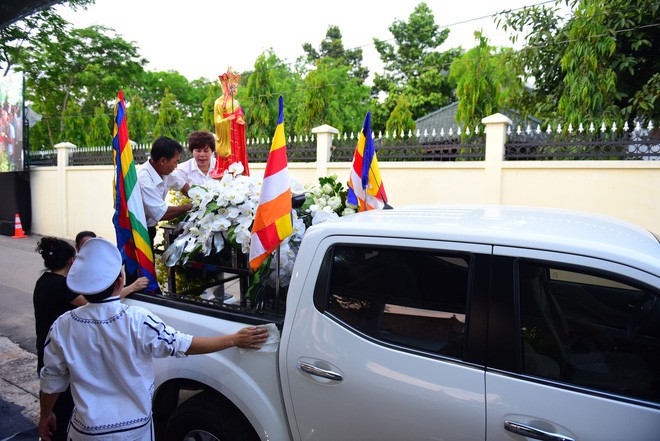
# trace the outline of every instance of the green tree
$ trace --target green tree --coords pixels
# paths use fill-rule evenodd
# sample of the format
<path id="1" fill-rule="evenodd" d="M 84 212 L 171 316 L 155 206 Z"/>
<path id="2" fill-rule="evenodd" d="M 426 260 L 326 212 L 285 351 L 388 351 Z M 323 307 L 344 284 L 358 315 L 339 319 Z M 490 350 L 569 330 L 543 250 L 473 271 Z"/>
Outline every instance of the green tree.
<path id="1" fill-rule="evenodd" d="M 350 67 L 349 75 L 353 77 L 359 78 L 362 85 L 369 75 L 369 71 L 366 67 L 362 66 L 363 56 L 361 48 L 349 49 L 345 49 L 343 44 L 341 31 L 338 26 L 330 25 L 327 30 L 325 39 L 321 43 L 318 51 L 309 43 L 303 43 L 303 49 L 306 54 L 307 62 L 313 64 L 319 59 L 328 58 L 335 60 L 340 64 Z"/>
<path id="2" fill-rule="evenodd" d="M 64 114 L 67 109 L 77 108 L 79 113 L 87 117 L 91 117 L 96 107 L 114 101 L 118 90 L 137 81 L 145 61 L 140 58 L 134 45 L 127 42 L 107 28 L 93 26 L 85 29 L 74 29 L 56 39 L 45 41 L 36 41 L 23 51 L 20 58 L 20 65 L 26 74 L 26 99 L 32 103 L 32 108 L 43 116 L 41 123 L 49 126 L 48 139 L 32 139 L 32 145 L 53 145 L 55 139 L 59 139 L 65 124 Z"/>
<path id="3" fill-rule="evenodd" d="M 450 69 L 450 78 L 457 83 L 456 93 L 458 100 L 456 120 L 459 125 L 465 125 L 473 130 L 480 122 L 482 118 L 500 111 L 509 104 L 514 108 L 516 100 L 522 92 L 522 84 L 517 75 L 517 71 L 510 61 L 514 51 L 510 48 L 503 48 L 499 50 L 488 45 L 488 40 L 479 32 L 474 32 L 478 44 L 453 62 Z"/>
<path id="4" fill-rule="evenodd" d="M 166 88 L 158 112 L 158 116 L 153 133 L 153 137 L 157 138 L 161 136 L 167 136 L 180 142 L 182 142 L 186 136 L 184 131 L 180 129 L 179 122 L 181 117 L 181 113 L 177 104 L 177 97 Z"/>
<path id="5" fill-rule="evenodd" d="M 416 127 L 410 107 L 410 103 L 406 95 L 399 95 L 396 106 L 395 107 L 386 123 L 386 131 L 389 133 L 403 133 L 407 134 L 415 131 Z"/>
<path id="6" fill-rule="evenodd" d="M 113 124 L 113 119 L 110 115 L 108 109 L 104 106 L 98 106 L 94 111 L 94 115 L 90 122 L 85 135 L 86 146 L 109 146 L 112 142 L 112 134 L 111 127 Z"/>
<path id="7" fill-rule="evenodd" d="M 359 130 L 369 106 L 369 88 L 361 83 L 358 78 L 349 76 L 349 67 L 329 58 L 317 59 L 317 68 L 306 75 L 304 85 L 299 89 L 302 97 L 297 103 L 299 108 L 295 128 L 296 133 L 302 135 L 311 132 L 312 128 L 324 124 L 328 124 L 336 128 L 341 132 Z"/>
<path id="8" fill-rule="evenodd" d="M 215 131 L 214 124 L 214 103 L 217 98 L 221 93 L 221 89 L 218 82 L 210 82 L 207 87 L 207 92 L 205 97 L 202 103 L 202 126 L 201 130 L 207 130 L 213 132 Z"/>
<path id="9" fill-rule="evenodd" d="M 76 103 L 72 101 L 69 101 L 61 119 L 61 127 L 62 129 L 59 137 L 54 144 L 61 142 L 70 142 L 81 147 L 86 146 L 86 121 L 82 116 Z"/>
<path id="10" fill-rule="evenodd" d="M 139 144 L 151 143 L 152 139 L 152 134 L 156 121 L 154 115 L 156 114 L 147 109 L 144 100 L 138 95 L 128 97 L 126 112 L 129 138 Z"/>
<path id="11" fill-rule="evenodd" d="M 267 51 L 259 55 L 254 65 L 254 70 L 249 77 L 245 91 L 246 95 L 242 105 L 246 113 L 247 135 L 248 138 L 256 138 L 272 136 L 278 115 L 277 99 L 274 80 L 275 72 L 273 67 L 280 63 L 272 51 Z"/>
<path id="12" fill-rule="evenodd" d="M 526 79 L 534 82 L 535 90 L 519 103 L 527 113 L 574 123 L 592 119 L 619 116 L 632 120 L 636 118 L 655 119 L 660 115 L 660 109 L 656 102 L 660 92 L 660 62 L 655 45 L 660 35 L 660 30 L 657 26 L 660 4 L 657 0 L 609 0 L 597 2 L 589 0 L 567 0 L 556 2 L 553 7 L 538 6 L 507 14 L 499 20 L 499 25 L 523 35 L 525 47 L 517 53 L 517 64 L 523 68 Z M 570 10 L 570 16 L 564 20 L 559 14 L 559 7 L 563 2 Z"/>
<path id="13" fill-rule="evenodd" d="M 448 29 L 440 30 L 429 7 L 423 2 L 416 6 L 407 21 L 396 20 L 388 29 L 394 37 L 394 44 L 374 38 L 375 46 L 384 64 L 384 74 L 375 74 L 373 96 L 385 94 L 386 98 L 375 112 L 374 129 L 382 130 L 396 104 L 399 95 L 405 94 L 410 102 L 410 109 L 415 119 L 452 102 L 455 84 L 449 80 L 446 71 L 452 60 L 460 54 L 460 49 L 452 49 L 443 53 L 437 52 L 436 48 L 445 41 L 449 33 Z"/>
<path id="14" fill-rule="evenodd" d="M 18 62 L 22 51 L 28 48 L 35 43 L 42 44 L 61 37 L 65 33 L 68 22 L 56 13 L 52 7 L 46 7 L 26 17 L 0 29 L 0 69 L 3 76 L 7 74 L 14 64 Z M 80 7 L 85 8 L 95 0 L 67 0 L 62 2 L 75 10 Z"/>
<path id="15" fill-rule="evenodd" d="M 190 81 L 184 76 L 175 71 L 146 71 L 141 75 L 138 85 L 131 92 L 140 96 L 144 101 L 145 107 L 155 113 L 159 107 L 166 90 L 175 95 L 180 117 L 175 123 L 177 126 L 176 131 L 185 135 L 193 130 L 210 129 L 203 116 L 204 101 L 207 96 L 209 84 L 207 80 L 201 79 Z"/>

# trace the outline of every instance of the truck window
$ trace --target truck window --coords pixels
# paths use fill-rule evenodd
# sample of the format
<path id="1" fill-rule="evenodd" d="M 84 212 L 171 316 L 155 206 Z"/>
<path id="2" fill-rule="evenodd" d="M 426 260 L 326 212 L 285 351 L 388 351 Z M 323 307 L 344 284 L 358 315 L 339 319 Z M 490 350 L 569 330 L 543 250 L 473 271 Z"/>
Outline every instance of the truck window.
<path id="1" fill-rule="evenodd" d="M 660 403 L 660 302 L 658 290 L 615 275 L 604 275 L 588 269 L 554 265 L 542 262 L 520 261 L 518 265 L 521 350 L 523 371 L 529 374 L 561 381 L 605 392 Z"/>
<path id="2" fill-rule="evenodd" d="M 325 307 L 325 311 L 337 320 L 360 333 L 389 344 L 457 358 L 463 357 L 466 322 L 467 299 L 470 255 L 448 254 L 444 255 L 436 252 L 396 248 L 379 248 L 347 245 L 334 247 L 327 255 L 324 267 L 329 268 Z"/>

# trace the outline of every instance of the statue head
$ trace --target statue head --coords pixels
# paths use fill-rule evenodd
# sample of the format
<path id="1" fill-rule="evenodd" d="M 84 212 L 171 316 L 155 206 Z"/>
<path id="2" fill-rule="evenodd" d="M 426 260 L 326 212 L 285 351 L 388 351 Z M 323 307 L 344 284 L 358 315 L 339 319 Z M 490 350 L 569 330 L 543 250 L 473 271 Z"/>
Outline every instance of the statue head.
<path id="1" fill-rule="evenodd" d="M 231 67 L 229 67 L 226 73 L 219 75 L 219 79 L 224 92 L 232 96 L 236 93 L 241 76 L 240 74 L 232 72 Z"/>

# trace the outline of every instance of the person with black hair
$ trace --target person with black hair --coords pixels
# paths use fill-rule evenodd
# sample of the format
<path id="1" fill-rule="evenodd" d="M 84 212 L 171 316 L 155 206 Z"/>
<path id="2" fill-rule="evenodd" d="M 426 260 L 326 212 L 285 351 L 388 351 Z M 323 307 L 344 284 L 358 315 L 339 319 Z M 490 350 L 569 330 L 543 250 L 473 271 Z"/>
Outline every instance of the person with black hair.
<path id="1" fill-rule="evenodd" d="M 39 434 L 44 441 L 51 441 L 53 432 L 60 424 L 53 412 L 53 406 L 60 393 L 70 385 L 76 405 L 69 423 L 68 436 L 70 440 L 153 440 L 152 407 L 152 395 L 154 384 L 154 358 L 177 357 L 214 352 L 231 348 L 260 349 L 268 336 L 268 329 L 260 327 L 245 327 L 233 334 L 208 337 L 199 337 L 180 332 L 167 325 L 156 315 L 144 308 L 120 302 L 119 294 L 123 285 L 122 258 L 116 246 L 102 238 L 91 238 L 83 245 L 68 274 L 67 285 L 71 291 L 82 294 L 90 303 L 60 316 L 51 327 L 45 347 L 43 368 L 40 373 L 41 384 Z"/>
<path id="2" fill-rule="evenodd" d="M 173 174 L 190 185 L 204 185 L 209 181 L 213 179 L 209 173 L 215 168 L 216 159 L 215 154 L 215 137 L 211 132 L 203 130 L 191 132 L 188 138 L 188 148 L 192 155 L 192 158 L 179 165 Z"/>
<path id="3" fill-rule="evenodd" d="M 46 269 L 36 282 L 33 297 L 33 302 L 36 328 L 37 368 L 39 372 L 43 366 L 44 345 L 50 328 L 57 318 L 62 314 L 87 303 L 82 295 L 73 292 L 66 286 L 66 277 L 77 253 L 73 246 L 64 240 L 53 237 L 44 237 L 39 240 L 36 250 L 43 258 Z M 68 422 L 73 409 L 73 401 L 70 390 L 66 389 L 59 397 L 55 406 L 54 411 L 59 421 Z M 53 434 L 53 440 L 66 440 L 66 423 Z"/>
<path id="4" fill-rule="evenodd" d="M 92 231 L 84 230 L 78 233 L 75 238 L 75 246 L 76 252 L 79 252 L 81 247 L 87 240 L 98 236 Z"/>
<path id="5" fill-rule="evenodd" d="M 177 167 L 180 156 L 183 151 L 183 146 L 173 139 L 163 136 L 155 140 L 152 146 L 149 160 L 138 167 L 137 174 L 142 197 L 149 234 L 152 244 L 156 234 L 156 226 L 159 221 L 174 219 L 192 209 L 192 204 L 188 203 L 178 206 L 168 206 L 165 200 L 167 193 L 170 189 L 179 190 L 186 196 L 191 185 L 171 174 Z"/>
<path id="6" fill-rule="evenodd" d="M 120 297 L 123 298 L 135 292 L 141 291 L 147 287 L 149 281 L 147 277 L 142 276 L 137 278 L 131 283 L 123 287 L 121 292 Z M 80 232 L 76 235 L 75 242 L 76 252 L 79 252 L 83 244 L 89 239 L 97 237 L 93 231 L 85 230 Z"/>

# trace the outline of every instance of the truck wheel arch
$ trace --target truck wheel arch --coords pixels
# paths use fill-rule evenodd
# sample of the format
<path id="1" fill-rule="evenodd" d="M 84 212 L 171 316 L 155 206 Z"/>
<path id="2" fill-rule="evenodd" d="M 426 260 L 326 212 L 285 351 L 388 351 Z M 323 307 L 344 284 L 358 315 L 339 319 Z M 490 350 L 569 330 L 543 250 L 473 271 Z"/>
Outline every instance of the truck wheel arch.
<path id="1" fill-rule="evenodd" d="M 236 440 L 259 441 L 259 436 L 247 418 L 236 405 L 219 392 L 201 383 L 191 380 L 173 379 L 160 386 L 154 398 L 153 415 L 156 428 L 156 439 L 170 441 L 181 441 L 186 433 L 191 430 L 204 430 L 214 435 L 219 439 L 230 441 Z M 198 391 L 188 398 L 180 402 L 180 391 Z"/>
<path id="2" fill-rule="evenodd" d="M 234 404 L 216 391 L 206 390 L 191 397 L 178 406 L 168 421 L 164 437 L 165 441 L 181 441 L 189 439 L 188 435 L 194 431 L 200 431 L 212 435 L 219 440 L 226 441 L 259 441 L 260 439 L 256 432 L 247 419 Z"/>

